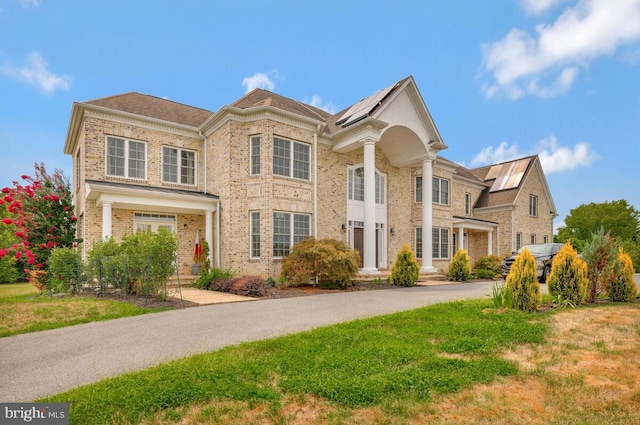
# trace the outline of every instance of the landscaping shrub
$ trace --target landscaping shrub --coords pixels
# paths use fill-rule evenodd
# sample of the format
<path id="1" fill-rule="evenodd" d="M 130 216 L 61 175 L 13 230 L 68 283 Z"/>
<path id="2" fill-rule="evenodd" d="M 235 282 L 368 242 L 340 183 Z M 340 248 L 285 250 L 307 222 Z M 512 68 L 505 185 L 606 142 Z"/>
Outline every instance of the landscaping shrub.
<path id="1" fill-rule="evenodd" d="M 466 281 L 471 277 L 471 273 L 470 258 L 467 251 L 463 249 L 459 249 L 455 254 L 449 266 L 448 275 L 451 280 L 458 281 Z"/>
<path id="2" fill-rule="evenodd" d="M 392 284 L 399 286 L 414 286 L 418 280 L 420 267 L 408 243 L 405 243 L 398 254 L 394 265 L 392 269 L 390 280 Z"/>
<path id="3" fill-rule="evenodd" d="M 626 240 L 621 242 L 620 241 L 620 245 L 623 249 L 625 253 L 629 255 L 632 261 L 634 268 L 635 273 L 640 273 L 640 240 Z"/>
<path id="4" fill-rule="evenodd" d="M 501 275 L 501 266 L 502 260 L 500 256 L 494 255 L 489 255 L 480 258 L 474 265 L 474 269 L 476 277 L 481 278 L 485 278 L 490 279 Z"/>
<path id="5" fill-rule="evenodd" d="M 567 242 L 558 252 L 554 258 L 550 275 L 547 280 L 547 285 L 549 293 L 555 298 L 562 301 L 566 304 L 577 306 L 583 302 L 585 298 L 588 281 L 588 272 L 586 263 L 580 258 L 571 243 Z"/>
<path id="6" fill-rule="evenodd" d="M 231 289 L 231 292 L 237 295 L 252 297 L 262 297 L 266 295 L 266 287 L 263 279 L 261 276 L 253 275 L 248 275 L 240 278 L 236 280 Z"/>
<path id="7" fill-rule="evenodd" d="M 50 280 L 49 278 L 50 289 L 54 292 L 63 293 L 70 292 L 75 293 L 80 291 L 82 286 L 82 265 L 80 257 L 76 250 L 72 248 L 56 248 L 51 251 L 49 262 L 49 268 Z"/>
<path id="8" fill-rule="evenodd" d="M 524 248 L 518 255 L 511 267 L 505 283 L 509 291 L 511 291 L 513 307 L 522 311 L 529 312 L 533 312 L 537 310 L 541 303 L 541 298 L 540 285 L 537 279 L 535 259 L 528 249 Z"/>
<path id="9" fill-rule="evenodd" d="M 321 285 L 325 285 L 343 288 L 351 284 L 353 279 L 357 273 L 360 260 L 359 253 L 352 249 L 344 242 L 331 239 L 317 240 L 313 237 L 309 237 L 295 245 L 290 254 L 284 257 L 281 270 L 281 279 L 289 286 L 298 286 L 317 282 Z"/>
<path id="10" fill-rule="evenodd" d="M 232 289 L 237 279 L 230 277 L 228 278 L 224 277 L 220 277 L 210 282 L 208 289 L 215 291 L 221 292 L 228 293 L 232 292 Z"/>
<path id="11" fill-rule="evenodd" d="M 213 267 L 199 274 L 192 284 L 193 287 L 201 289 L 209 289 L 216 290 L 211 288 L 212 283 L 217 280 L 222 278 L 227 279 L 233 278 L 233 271 L 226 269 L 222 269 Z"/>
<path id="12" fill-rule="evenodd" d="M 634 271 L 633 263 L 630 256 L 620 249 L 613 268 L 614 272 L 614 276 L 610 283 L 609 291 L 609 295 L 612 301 L 621 302 L 626 302 L 633 301 L 637 295 L 637 287 L 633 277 Z"/>
<path id="13" fill-rule="evenodd" d="M 582 255 L 588 266 L 588 277 L 587 296 L 586 298 L 589 303 L 594 303 L 598 298 L 601 295 L 609 292 L 610 284 L 614 276 L 614 262 L 617 257 L 617 253 L 618 249 L 616 241 L 610 237 L 609 233 L 605 234 L 604 229 L 600 228 L 599 230 L 593 233 L 591 240 L 586 243 Z"/>

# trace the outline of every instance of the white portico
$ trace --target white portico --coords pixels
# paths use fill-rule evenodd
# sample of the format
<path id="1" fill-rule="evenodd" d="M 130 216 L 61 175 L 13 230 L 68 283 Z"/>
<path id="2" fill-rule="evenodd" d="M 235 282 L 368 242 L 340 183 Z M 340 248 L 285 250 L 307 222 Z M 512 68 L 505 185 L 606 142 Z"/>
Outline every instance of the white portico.
<path id="1" fill-rule="evenodd" d="M 353 248 L 360 250 L 362 258 L 361 274 L 378 274 L 381 267 L 386 268 L 387 262 L 385 246 L 390 233 L 387 228 L 386 177 L 376 169 L 376 148 L 379 148 L 391 165 L 398 168 L 421 166 L 426 184 L 422 184 L 422 227 L 427 235 L 431 235 L 432 221 L 432 187 L 433 163 L 439 151 L 446 148 L 425 105 L 412 77 L 409 77 L 359 102 L 340 115 L 335 123 L 335 129 L 330 136 L 333 152 L 344 153 L 362 149 L 363 163 L 350 166 L 347 217 L 349 229 L 356 236 L 348 238 Z M 434 272 L 431 243 L 424 243 L 422 272 Z M 357 242 L 362 233 L 362 243 Z M 362 197 L 360 191 L 358 185 L 362 185 Z"/>

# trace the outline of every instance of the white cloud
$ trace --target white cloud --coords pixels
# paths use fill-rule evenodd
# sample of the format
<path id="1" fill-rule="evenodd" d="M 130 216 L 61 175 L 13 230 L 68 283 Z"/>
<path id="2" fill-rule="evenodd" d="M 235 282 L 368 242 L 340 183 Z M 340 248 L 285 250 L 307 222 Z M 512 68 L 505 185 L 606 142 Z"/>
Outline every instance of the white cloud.
<path id="1" fill-rule="evenodd" d="M 517 145 L 509 146 L 508 142 L 504 141 L 496 148 L 490 146 L 485 148 L 473 157 L 470 164 L 474 167 L 498 163 L 507 161 L 518 158 L 525 155 L 520 154 L 519 150 Z"/>
<path id="2" fill-rule="evenodd" d="M 72 79 L 68 76 L 63 74 L 59 75 L 55 74 L 48 70 L 48 64 L 38 52 L 32 52 L 27 57 L 25 66 L 19 67 L 9 65 L 5 65 L 0 68 L 0 72 L 6 76 L 14 79 L 37 87 L 47 94 L 52 95 L 57 89 L 67 90 L 71 87 Z"/>
<path id="3" fill-rule="evenodd" d="M 516 99 L 527 94 L 544 97 L 555 96 L 567 91 L 575 82 L 579 67 L 587 67 L 590 62 L 602 56 L 612 55 L 619 46 L 640 41 L 640 0 L 616 0 L 614 8 L 609 0 L 578 0 L 573 7 L 567 7 L 553 23 L 536 26 L 534 35 L 515 27 L 500 41 L 483 44 L 483 70 L 491 75 L 492 82 L 483 84 L 482 90 L 488 98 L 502 94 L 512 99 Z M 543 10 L 559 2 L 552 0 L 543 3 L 539 10 Z M 532 0 L 524 5 L 534 4 Z"/>
<path id="4" fill-rule="evenodd" d="M 40 4 L 40 0 L 20 0 L 20 5 L 24 8 L 32 8 L 30 7 L 37 8 Z"/>
<path id="5" fill-rule="evenodd" d="M 310 100 L 308 99 L 303 100 L 303 103 L 305 103 L 323 110 L 329 113 L 333 114 L 337 112 L 337 107 L 331 103 L 324 104 L 321 96 L 317 95 L 313 95 Z"/>
<path id="6" fill-rule="evenodd" d="M 253 90 L 257 88 L 265 89 L 271 91 L 275 90 L 275 84 L 274 79 L 278 79 L 278 70 L 267 73 L 254 73 L 252 76 L 243 78 L 242 82 L 242 86 L 246 88 L 246 94 Z"/>
<path id="7" fill-rule="evenodd" d="M 538 15 L 550 9 L 559 4 L 568 1 L 566 0 L 522 0 L 523 6 L 527 12 L 531 14 Z"/>
<path id="8" fill-rule="evenodd" d="M 569 171 L 579 167 L 585 167 L 590 165 L 597 157 L 588 144 L 584 142 L 580 142 L 573 146 L 573 148 L 564 146 L 559 146 L 555 136 L 551 135 L 549 138 L 541 140 L 536 150 L 544 170 L 547 174 Z"/>
<path id="9" fill-rule="evenodd" d="M 589 166 L 594 160 L 598 158 L 597 154 L 591 150 L 589 144 L 582 142 L 577 143 L 572 147 L 559 145 L 557 138 L 553 134 L 547 138 L 542 140 L 527 152 L 522 152 L 517 145 L 510 145 L 505 141 L 495 148 L 491 146 L 483 149 L 472 158 L 471 165 L 474 167 L 504 162 L 530 155 L 537 154 L 539 157 L 543 168 L 546 174 L 558 173 L 572 170 L 576 168 Z"/>

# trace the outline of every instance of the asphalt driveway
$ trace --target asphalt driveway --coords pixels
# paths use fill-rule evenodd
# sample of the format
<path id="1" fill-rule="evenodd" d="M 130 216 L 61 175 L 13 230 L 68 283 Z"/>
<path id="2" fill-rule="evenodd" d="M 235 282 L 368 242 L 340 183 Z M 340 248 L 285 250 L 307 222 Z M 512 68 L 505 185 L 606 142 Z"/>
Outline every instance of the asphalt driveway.
<path id="1" fill-rule="evenodd" d="M 0 339 L 0 402 L 26 402 L 127 372 L 139 370 L 189 355 L 211 351 L 242 342 L 270 338 L 342 322 L 407 310 L 445 301 L 487 297 L 491 294 L 492 282 L 474 282 L 457 284 L 341 293 L 240 303 L 220 304 L 150 314 L 14 336 Z"/>

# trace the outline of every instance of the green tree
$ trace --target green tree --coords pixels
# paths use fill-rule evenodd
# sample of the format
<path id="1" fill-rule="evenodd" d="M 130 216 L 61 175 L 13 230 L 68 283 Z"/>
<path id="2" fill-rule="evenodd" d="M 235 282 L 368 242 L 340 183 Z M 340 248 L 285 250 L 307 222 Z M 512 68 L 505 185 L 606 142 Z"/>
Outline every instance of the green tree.
<path id="1" fill-rule="evenodd" d="M 397 256 L 396 261 L 393 267 L 390 279 L 393 284 L 399 286 L 414 286 L 419 279 L 420 267 L 415 258 L 414 254 L 409 245 L 406 242 Z"/>
<path id="2" fill-rule="evenodd" d="M 612 281 L 615 275 L 614 266 L 618 256 L 618 246 L 615 240 L 601 227 L 597 231 L 592 233 L 592 237 L 586 244 L 583 253 L 583 257 L 588 267 L 587 301 L 590 303 L 596 302 L 599 296 L 608 292 Z"/>
<path id="3" fill-rule="evenodd" d="M 557 299 L 566 301 L 576 306 L 582 303 L 585 298 L 588 278 L 588 271 L 586 263 L 579 257 L 576 251 L 570 243 L 566 243 L 557 254 L 553 261 L 551 272 L 547 282 L 549 293 Z"/>
<path id="4" fill-rule="evenodd" d="M 524 248 L 516 258 L 506 278 L 505 284 L 507 288 L 511 292 L 513 300 L 513 307 L 522 311 L 529 312 L 536 312 L 541 303 L 541 296 L 540 285 L 537 279 L 535 259 L 528 249 Z"/>
<path id="5" fill-rule="evenodd" d="M 565 226 L 559 228 L 555 238 L 556 242 L 565 243 L 569 241 L 579 250 L 591 237 L 592 232 L 602 227 L 614 238 L 621 240 L 631 240 L 636 238 L 640 227 L 640 212 L 634 208 L 625 200 L 619 200 L 610 202 L 583 204 L 573 209 L 565 219 Z"/>
<path id="6" fill-rule="evenodd" d="M 464 281 L 468 280 L 471 276 L 471 271 L 470 258 L 468 254 L 467 250 L 462 249 L 458 249 L 453 258 L 449 266 L 448 275 L 451 280 L 458 281 Z"/>

